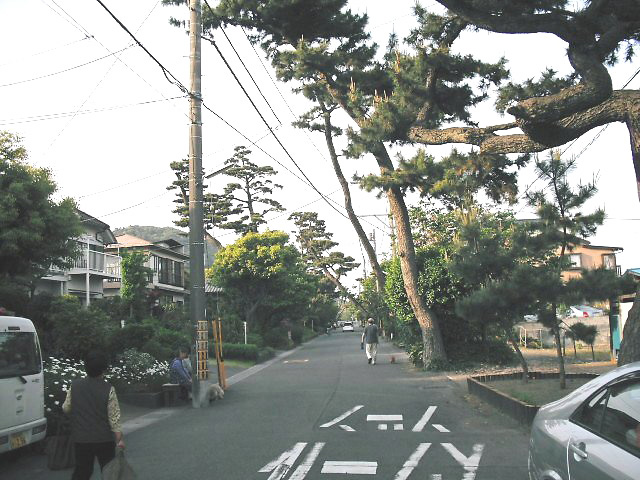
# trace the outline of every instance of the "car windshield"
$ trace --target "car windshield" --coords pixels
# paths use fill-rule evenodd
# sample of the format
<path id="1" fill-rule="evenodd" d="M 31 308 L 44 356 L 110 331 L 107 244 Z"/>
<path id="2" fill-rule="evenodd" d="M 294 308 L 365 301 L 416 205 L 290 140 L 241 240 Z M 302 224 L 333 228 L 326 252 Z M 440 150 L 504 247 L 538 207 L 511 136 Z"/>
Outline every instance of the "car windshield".
<path id="1" fill-rule="evenodd" d="M 41 372 L 41 360 L 35 334 L 32 332 L 0 332 L 0 378 L 7 378 L 35 374 Z"/>

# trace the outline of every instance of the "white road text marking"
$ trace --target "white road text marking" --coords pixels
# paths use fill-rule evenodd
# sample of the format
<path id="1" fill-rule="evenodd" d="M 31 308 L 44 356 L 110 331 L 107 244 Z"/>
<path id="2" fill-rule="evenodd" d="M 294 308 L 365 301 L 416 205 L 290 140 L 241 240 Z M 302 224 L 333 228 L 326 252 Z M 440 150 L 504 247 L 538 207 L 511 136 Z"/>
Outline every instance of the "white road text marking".
<path id="1" fill-rule="evenodd" d="M 289 480 L 303 480 L 312 467 L 320 453 L 325 444 L 324 442 L 319 442 L 314 445 L 311 451 L 290 477 Z"/>
<path id="2" fill-rule="evenodd" d="M 340 422 L 352 414 L 364 407 L 364 405 L 358 405 L 343 414 L 328 422 L 322 425 L 320 425 L 320 428 L 327 428 L 332 426 Z"/>
<path id="3" fill-rule="evenodd" d="M 404 464 L 402 468 L 396 475 L 393 480 L 406 480 L 413 471 L 417 466 L 419 462 L 431 445 L 431 443 L 421 443 Z"/>
<path id="4" fill-rule="evenodd" d="M 321 473 L 351 474 L 370 475 L 375 475 L 377 471 L 377 462 L 367 462 L 345 461 L 325 461 Z"/>
<path id="5" fill-rule="evenodd" d="M 467 457 L 463 454 L 451 443 L 443 443 L 441 444 L 464 469 L 465 473 L 463 476 L 463 480 L 474 480 L 476 475 L 480 460 L 483 452 L 484 446 L 483 444 L 475 444 L 473 447 L 473 454 Z"/>
<path id="6" fill-rule="evenodd" d="M 421 432 L 429 421 L 437 408 L 436 406 L 429 406 L 427 410 L 423 416 L 413 428 L 412 431 L 415 432 Z"/>

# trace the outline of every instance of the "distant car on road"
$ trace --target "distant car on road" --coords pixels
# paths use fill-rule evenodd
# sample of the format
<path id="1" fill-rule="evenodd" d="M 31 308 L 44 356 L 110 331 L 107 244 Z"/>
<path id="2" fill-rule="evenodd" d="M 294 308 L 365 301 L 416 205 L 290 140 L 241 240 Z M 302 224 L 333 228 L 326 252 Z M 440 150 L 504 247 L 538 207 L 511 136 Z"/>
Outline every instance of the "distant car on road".
<path id="1" fill-rule="evenodd" d="M 576 479 L 627 480 L 638 479 L 640 472 L 640 362 L 635 362 L 608 372 L 583 385 L 565 397 L 540 408 L 533 422 L 530 436 L 528 466 L 530 480 L 561 480 Z"/>
<path id="2" fill-rule="evenodd" d="M 352 322 L 344 322 L 342 326 L 342 332 L 354 332 L 354 327 Z"/>
<path id="3" fill-rule="evenodd" d="M 575 306 L 571 306 L 565 313 L 565 317 L 587 317 L 600 316 L 604 314 L 603 310 L 593 307 L 585 305 L 579 305 Z"/>

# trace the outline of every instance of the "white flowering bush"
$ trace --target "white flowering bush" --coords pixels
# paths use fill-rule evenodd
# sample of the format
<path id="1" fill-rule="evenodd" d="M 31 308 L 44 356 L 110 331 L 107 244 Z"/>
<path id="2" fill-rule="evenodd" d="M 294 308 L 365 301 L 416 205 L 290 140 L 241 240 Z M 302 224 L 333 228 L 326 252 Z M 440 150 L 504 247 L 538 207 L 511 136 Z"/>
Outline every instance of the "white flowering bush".
<path id="1" fill-rule="evenodd" d="M 105 373 L 105 378 L 116 388 L 116 392 L 147 391 L 160 391 L 162 384 L 168 382 L 169 376 L 169 362 L 159 362 L 149 355 L 132 350 L 127 353 Z M 84 362 L 71 359 L 48 357 L 44 362 L 45 396 L 45 412 L 48 419 L 55 425 L 62 413 L 62 405 L 66 397 L 66 393 L 74 379 L 85 377 Z M 50 432 L 55 435 L 55 427 L 50 425 Z"/>

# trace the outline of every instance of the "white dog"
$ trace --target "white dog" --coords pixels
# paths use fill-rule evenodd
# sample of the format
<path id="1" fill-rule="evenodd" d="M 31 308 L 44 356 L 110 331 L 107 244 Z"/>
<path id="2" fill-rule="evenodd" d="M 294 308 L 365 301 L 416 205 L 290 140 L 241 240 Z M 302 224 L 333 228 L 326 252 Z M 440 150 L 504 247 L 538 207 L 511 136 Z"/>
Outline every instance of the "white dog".
<path id="1" fill-rule="evenodd" d="M 216 384 L 211 384 L 209 387 L 209 401 L 212 402 L 219 399 L 223 399 L 224 397 L 224 390 L 221 388 L 219 384 L 215 383 Z"/>

